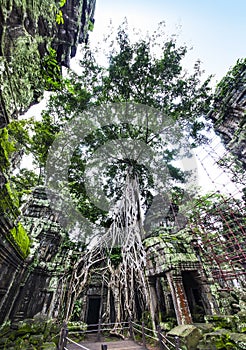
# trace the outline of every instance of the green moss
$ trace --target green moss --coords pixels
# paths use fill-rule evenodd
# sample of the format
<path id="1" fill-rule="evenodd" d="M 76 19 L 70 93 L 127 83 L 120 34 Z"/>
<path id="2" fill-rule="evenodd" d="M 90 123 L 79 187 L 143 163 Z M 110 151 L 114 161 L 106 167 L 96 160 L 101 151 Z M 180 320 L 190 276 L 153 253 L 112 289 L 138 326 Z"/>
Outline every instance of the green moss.
<path id="1" fill-rule="evenodd" d="M 2 128 L 4 129 L 0 129 L 0 162 L 1 170 L 4 170 L 10 166 L 10 162 L 9 157 L 15 150 L 14 143 L 9 140 L 9 136 L 8 131 L 6 128 Z"/>
<path id="2" fill-rule="evenodd" d="M 57 30 L 56 16 L 59 10 L 59 3 L 54 0 L 47 0 L 25 1 L 11 0 L 13 1 L 3 1 L 2 8 L 4 18 L 1 42 L 1 47 L 3 55 L 0 59 L 0 77 L 1 91 L 5 109 L 9 119 L 14 114 L 23 113 L 34 101 L 38 101 L 46 87 L 46 83 L 45 78 L 42 73 L 43 68 L 42 63 L 42 58 L 39 51 L 40 45 L 47 50 L 47 55 L 49 55 L 48 50 L 55 34 Z M 11 41 L 9 37 L 9 32 L 5 23 L 8 23 L 13 5 L 17 9 L 20 19 L 20 24 L 23 28 L 20 27 L 20 36 Z M 44 22 L 50 33 L 50 37 L 38 35 L 38 22 L 40 19 Z M 31 36 L 25 28 L 24 20 L 28 16 L 33 23 L 33 29 L 34 33 Z"/>
<path id="3" fill-rule="evenodd" d="M 13 190 L 12 190 L 9 182 L 8 182 L 1 188 L 0 193 L 0 213 L 7 217 L 10 221 L 14 221 L 19 215 L 20 214 L 19 209 L 19 203 L 18 198 L 15 194 Z"/>
<path id="4" fill-rule="evenodd" d="M 41 347 L 42 350 L 56 350 L 57 348 L 56 344 L 52 342 L 45 342 L 47 343 L 43 343 Z"/>
<path id="5" fill-rule="evenodd" d="M 29 254 L 30 246 L 30 241 L 28 236 L 24 228 L 20 222 L 19 222 L 16 227 L 15 227 L 10 230 L 10 234 L 11 234 L 15 242 L 18 246 L 20 249 L 22 253 L 24 258 Z"/>

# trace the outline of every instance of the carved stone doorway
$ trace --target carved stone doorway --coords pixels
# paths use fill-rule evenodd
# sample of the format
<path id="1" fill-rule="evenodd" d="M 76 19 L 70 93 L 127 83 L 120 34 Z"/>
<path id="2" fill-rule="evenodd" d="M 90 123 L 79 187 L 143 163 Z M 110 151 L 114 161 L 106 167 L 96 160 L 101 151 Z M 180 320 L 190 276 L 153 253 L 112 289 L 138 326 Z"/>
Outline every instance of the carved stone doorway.
<path id="1" fill-rule="evenodd" d="M 182 274 L 183 283 L 190 311 L 192 316 L 193 322 L 204 322 L 204 315 L 206 314 L 202 292 L 202 284 L 200 280 L 199 275 L 197 271 L 183 271 Z"/>
<path id="2" fill-rule="evenodd" d="M 97 326 L 94 326 L 99 323 L 99 318 L 101 301 L 101 297 L 97 296 L 90 296 L 88 297 L 87 312 L 86 322 L 88 325 L 88 329 L 97 329 Z"/>

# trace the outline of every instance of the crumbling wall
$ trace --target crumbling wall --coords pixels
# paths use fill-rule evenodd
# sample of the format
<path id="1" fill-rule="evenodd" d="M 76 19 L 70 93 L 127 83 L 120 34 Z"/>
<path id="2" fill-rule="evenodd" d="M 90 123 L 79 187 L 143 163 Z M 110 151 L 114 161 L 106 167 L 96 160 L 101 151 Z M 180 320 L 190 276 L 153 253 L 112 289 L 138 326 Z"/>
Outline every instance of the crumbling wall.
<path id="1" fill-rule="evenodd" d="M 1 87 L 0 104 L 0 127 L 4 127 L 12 117 L 16 118 L 33 104 L 37 102 L 42 95 L 44 90 L 51 90 L 55 88 L 60 76 L 59 65 L 69 66 L 70 58 L 75 56 L 76 51 L 78 44 L 87 41 L 88 30 L 93 22 L 93 18 L 95 5 L 95 0 L 69 0 L 65 1 L 47 0 L 24 1 L 12 0 L 10 1 L 4 0 L 0 8 L 0 83 Z M 54 60 L 57 60 L 58 66 L 56 66 Z"/>
<path id="2" fill-rule="evenodd" d="M 20 275 L 13 285 L 6 289 L 6 293 L 5 302 L 0 309 L 0 313 L 2 317 L 2 322 L 7 319 L 14 321 L 19 321 L 28 318 L 32 318 L 38 314 L 48 316 L 51 318 L 62 318 L 62 300 L 60 300 L 60 293 L 62 288 L 67 288 L 59 283 L 60 279 L 73 264 L 73 260 L 79 245 L 71 242 L 67 234 L 61 227 L 53 214 L 48 201 L 44 187 L 39 187 L 35 189 L 22 214 L 22 222 L 30 236 L 31 244 L 29 258 L 14 266 Z M 8 278 L 3 277 L 3 282 L 8 285 Z M 11 260 L 11 255 L 6 252 L 8 261 Z M 11 304 L 7 299 L 12 296 Z M 6 272 L 3 268 L 2 273 Z"/>
<path id="3" fill-rule="evenodd" d="M 244 169 L 246 169 L 246 59 L 240 60 L 236 64 L 221 81 L 218 85 L 215 98 L 214 107 L 209 116 L 213 122 L 215 130 L 221 137 L 227 149 L 239 159 Z"/>
<path id="4" fill-rule="evenodd" d="M 218 310 L 216 301 L 211 292 L 210 284 L 200 260 L 191 244 L 192 237 L 187 229 L 183 229 L 176 234 L 165 233 L 165 229 L 160 227 L 158 236 L 150 237 L 145 240 L 147 264 L 147 268 L 146 272 L 150 280 L 153 291 L 152 295 L 157 295 L 154 307 L 156 313 L 162 313 L 162 318 L 159 322 L 167 321 L 169 317 L 170 307 L 168 304 L 168 295 L 172 300 L 173 306 L 178 324 L 189 324 L 196 321 L 204 321 L 203 316 L 214 313 Z M 160 290 L 164 297 L 166 305 L 160 306 Z M 168 311 L 165 315 L 162 310 Z"/>
<path id="5" fill-rule="evenodd" d="M 79 43 L 86 42 L 88 38 L 88 30 L 92 29 L 94 18 L 95 0 L 36 0 L 32 1 L 2 0 L 0 10 L 0 274 L 0 323 L 9 317 L 22 319 L 26 315 L 31 315 L 43 310 L 45 304 L 49 313 L 49 306 L 54 300 L 50 296 L 54 290 L 50 286 L 50 276 L 49 263 L 54 267 L 52 253 L 48 254 L 45 261 L 34 258 L 35 254 L 32 250 L 30 255 L 30 242 L 29 237 L 34 234 L 33 228 L 24 223 L 20 223 L 20 215 L 19 204 L 9 182 L 10 165 L 14 150 L 13 144 L 9 138 L 6 126 L 11 120 L 16 119 L 33 104 L 39 101 L 42 97 L 44 90 L 54 90 L 58 88 L 61 76 L 61 65 L 69 66 L 70 57 L 74 57 Z M 37 288 L 44 291 L 28 296 L 24 292 L 27 288 L 32 292 L 38 280 Z M 59 235 L 57 230 L 55 239 L 47 242 L 57 249 L 59 244 L 64 245 L 56 239 Z M 45 243 L 45 231 L 38 239 L 36 249 Z M 30 298 L 29 307 L 24 301 Z M 41 296 L 40 306 L 36 301 Z M 33 310 L 30 306 L 32 301 Z M 24 304 L 20 305 L 19 300 Z"/>

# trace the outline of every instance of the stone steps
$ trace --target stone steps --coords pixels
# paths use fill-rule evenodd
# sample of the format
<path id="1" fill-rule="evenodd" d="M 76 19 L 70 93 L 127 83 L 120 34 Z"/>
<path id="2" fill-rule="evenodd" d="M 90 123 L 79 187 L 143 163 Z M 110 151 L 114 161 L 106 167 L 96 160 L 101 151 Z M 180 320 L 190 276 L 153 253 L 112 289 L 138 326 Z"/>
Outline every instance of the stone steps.
<path id="1" fill-rule="evenodd" d="M 121 340 L 123 341 L 98 342 L 82 342 L 78 343 L 91 350 L 101 350 L 102 348 L 102 344 L 107 345 L 107 349 L 110 350 L 144 350 L 146 349 L 142 346 L 130 340 Z M 79 350 L 79 347 L 73 344 L 68 344 L 66 349 L 73 350 Z"/>

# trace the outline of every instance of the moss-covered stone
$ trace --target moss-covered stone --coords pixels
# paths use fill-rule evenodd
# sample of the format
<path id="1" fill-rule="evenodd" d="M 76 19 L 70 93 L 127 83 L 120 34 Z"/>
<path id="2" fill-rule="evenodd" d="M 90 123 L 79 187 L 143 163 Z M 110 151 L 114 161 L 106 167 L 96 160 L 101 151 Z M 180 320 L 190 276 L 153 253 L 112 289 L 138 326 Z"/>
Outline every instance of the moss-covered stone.
<path id="1" fill-rule="evenodd" d="M 172 235 L 161 233 L 157 236 L 147 238 L 144 242 L 146 248 L 148 264 L 148 268 L 147 273 L 153 274 L 157 273 L 162 273 L 171 269 L 179 268 L 183 265 L 188 265 L 186 264 L 197 266 L 198 262 L 197 256 L 190 246 L 189 238 L 186 231 L 182 230 L 177 234 L 172 234 Z"/>
<path id="2" fill-rule="evenodd" d="M 205 320 L 210 323 L 213 324 L 214 328 L 221 329 L 227 329 L 231 331 L 237 331 L 237 317 L 234 315 L 207 315 L 206 317 L 205 315 Z"/>
<path id="3" fill-rule="evenodd" d="M 197 345 L 200 340 L 202 337 L 201 331 L 196 327 L 193 325 L 179 325 L 167 333 L 167 337 L 173 340 L 177 335 L 181 341 L 181 345 L 184 345 L 187 349 L 188 350 L 195 350 L 197 349 Z"/>
<path id="4" fill-rule="evenodd" d="M 52 342 L 45 342 L 45 344 L 44 342 L 40 348 L 42 350 L 56 350 L 57 348 L 56 344 Z"/>
<path id="5" fill-rule="evenodd" d="M 236 345 L 238 349 L 243 349 L 241 350 L 245 349 L 244 350 L 246 349 L 246 334 L 232 333 L 230 333 L 230 338 Z"/>
<path id="6" fill-rule="evenodd" d="M 10 140 L 9 141 L 9 137 L 8 130 L 5 128 L 1 129 L 0 130 L 0 159 L 1 169 L 3 170 L 9 167 L 10 165 L 10 160 L 9 158 L 11 154 L 15 151 L 14 143 Z"/>
<path id="7" fill-rule="evenodd" d="M 213 329 L 214 328 L 212 324 L 206 323 L 195 323 L 194 325 L 203 333 L 201 334 L 205 334 L 211 332 Z"/>
<path id="8" fill-rule="evenodd" d="M 51 350 L 56 349 L 59 339 L 60 328 L 58 324 L 54 320 L 39 316 L 34 319 L 26 319 L 17 323 L 7 324 L 0 329 L 0 349 L 5 349 L 14 348 L 15 350 L 32 349 L 42 349 Z"/>
<path id="9" fill-rule="evenodd" d="M 14 0 L 2 0 L 1 5 L 0 42 L 0 82 L 2 95 L 0 113 L 0 127 L 6 126 L 13 115 L 17 116 L 27 110 L 29 106 L 38 101 L 42 96 L 44 90 L 54 90 L 59 86 L 61 71 L 59 67 L 62 64 L 68 67 L 70 58 L 74 56 L 78 44 L 86 40 L 89 24 L 92 19 L 95 5 L 95 1 L 78 1 L 36 0 L 33 1 L 29 0 L 24 1 Z"/>
<path id="10" fill-rule="evenodd" d="M 67 327 L 69 331 L 83 331 L 87 330 L 87 324 L 83 322 L 68 322 Z"/>
<path id="11" fill-rule="evenodd" d="M 18 222 L 18 224 L 10 230 L 10 234 L 11 234 L 15 242 L 18 246 L 20 249 L 22 253 L 24 258 L 27 257 L 28 254 L 30 250 L 30 240 L 26 232 L 26 231 L 20 222 Z"/>

